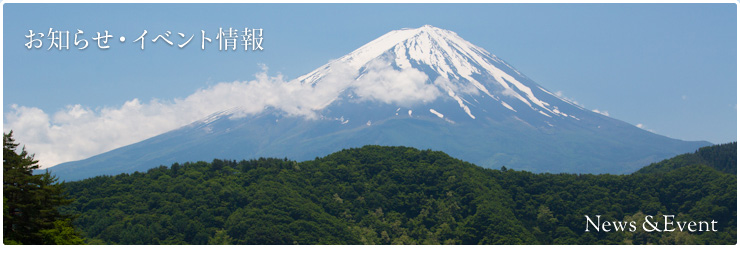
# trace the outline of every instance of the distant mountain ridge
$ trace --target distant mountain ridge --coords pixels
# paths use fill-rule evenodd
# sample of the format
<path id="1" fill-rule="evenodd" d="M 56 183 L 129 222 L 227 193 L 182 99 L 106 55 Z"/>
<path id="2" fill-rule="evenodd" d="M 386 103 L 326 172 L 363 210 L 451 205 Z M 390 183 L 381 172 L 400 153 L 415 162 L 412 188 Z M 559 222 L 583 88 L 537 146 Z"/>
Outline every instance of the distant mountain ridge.
<path id="1" fill-rule="evenodd" d="M 666 160 L 651 164 L 637 171 L 637 173 L 663 173 L 683 167 L 700 164 L 708 166 L 725 173 L 737 175 L 737 142 L 703 147 L 692 153 L 683 154 Z"/>
<path id="2" fill-rule="evenodd" d="M 372 144 L 439 150 L 461 159 L 489 168 L 506 167 L 537 172 L 631 173 L 648 164 L 683 153 L 691 152 L 710 143 L 681 141 L 652 133 L 629 124 L 586 109 L 547 90 L 491 53 L 466 41 L 453 32 L 427 25 L 419 28 L 392 31 L 348 54 L 298 78 L 293 81 L 317 91 L 333 87 L 333 97 L 325 104 L 316 104 L 310 117 L 297 116 L 275 108 L 267 108 L 259 113 L 245 115 L 236 108 L 230 108 L 178 129 L 83 160 L 52 166 L 51 171 L 66 180 L 76 180 L 97 175 L 136 171 L 179 162 L 220 159 L 245 159 L 263 157 L 285 157 L 299 161 L 313 159 L 344 149 Z"/>

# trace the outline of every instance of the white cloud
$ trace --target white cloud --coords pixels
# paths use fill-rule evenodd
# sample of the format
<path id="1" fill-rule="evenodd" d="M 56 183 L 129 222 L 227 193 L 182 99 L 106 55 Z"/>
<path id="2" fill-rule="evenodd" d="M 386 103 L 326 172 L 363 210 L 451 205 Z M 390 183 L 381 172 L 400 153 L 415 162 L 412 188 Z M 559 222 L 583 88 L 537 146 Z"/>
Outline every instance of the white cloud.
<path id="1" fill-rule="evenodd" d="M 597 109 L 596 109 L 591 110 L 596 113 L 601 114 L 605 116 L 609 116 L 609 115 L 608 111 L 601 111 Z"/>
<path id="2" fill-rule="evenodd" d="M 511 88 L 507 87 L 504 88 L 504 89 L 500 91 L 500 93 L 506 96 L 512 97 L 513 98 L 517 98 L 521 97 L 518 93 Z"/>
<path id="3" fill-rule="evenodd" d="M 650 132 L 655 133 L 655 131 L 651 129 L 648 129 L 644 124 L 640 123 L 639 123 L 635 126 L 637 127 Z"/>
<path id="4" fill-rule="evenodd" d="M 436 99 L 441 93 L 436 87 L 427 83 L 429 80 L 428 76 L 424 73 L 415 69 L 409 69 L 395 70 L 389 63 L 382 61 L 374 61 L 369 63 L 364 74 L 353 83 L 354 91 L 361 99 L 368 100 L 374 100 L 390 104 L 395 104 L 405 106 L 420 102 L 428 102 Z"/>
<path id="5" fill-rule="evenodd" d="M 426 84 L 427 76 L 417 70 L 399 71 L 385 66 L 371 66 L 366 74 L 356 81 L 357 71 L 335 63 L 331 72 L 314 86 L 304 85 L 295 80 L 286 81 L 282 75 L 268 76 L 267 70 L 257 74 L 253 80 L 219 83 L 207 89 L 200 89 L 185 98 L 167 101 L 155 100 L 144 103 L 137 99 L 130 100 L 118 107 L 108 107 L 92 109 L 81 104 L 69 105 L 64 109 L 50 114 L 38 108 L 12 105 L 10 111 L 4 115 L 3 132 L 12 130 L 18 142 L 26 146 L 30 153 L 35 153 L 40 165 L 45 168 L 64 162 L 82 159 L 139 141 L 180 127 L 221 111 L 236 108 L 235 118 L 258 113 L 268 107 L 280 109 L 289 115 L 313 119 L 317 117 L 316 110 L 322 109 L 336 99 L 341 91 L 351 86 L 357 94 L 369 100 L 406 105 L 412 102 L 427 102 L 439 97 L 439 91 L 434 86 Z"/>

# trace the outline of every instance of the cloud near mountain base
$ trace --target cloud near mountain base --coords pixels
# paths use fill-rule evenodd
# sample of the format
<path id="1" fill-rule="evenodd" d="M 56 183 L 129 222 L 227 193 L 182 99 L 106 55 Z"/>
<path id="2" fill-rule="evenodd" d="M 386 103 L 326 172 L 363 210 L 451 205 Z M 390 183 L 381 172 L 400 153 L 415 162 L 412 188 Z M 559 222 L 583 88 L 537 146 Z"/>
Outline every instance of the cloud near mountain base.
<path id="1" fill-rule="evenodd" d="M 4 115 L 3 132 L 13 130 L 15 137 L 29 152 L 34 153 L 42 168 L 47 168 L 60 163 L 82 159 L 146 139 L 183 126 L 221 111 L 236 108 L 232 117 L 244 117 L 259 113 L 269 107 L 277 108 L 288 115 L 317 119 L 317 111 L 325 107 L 335 100 L 342 91 L 349 88 L 364 99 L 403 105 L 431 101 L 439 97 L 439 90 L 428 82 L 426 75 L 416 70 L 397 70 L 381 63 L 369 67 L 359 80 L 357 71 L 346 66 L 334 65 L 332 71 L 316 85 L 305 85 L 294 80 L 288 81 L 281 75 L 269 76 L 266 68 L 251 80 L 220 83 L 206 89 L 200 89 L 185 98 L 166 101 L 155 99 L 145 103 L 136 98 L 126 102 L 119 107 L 91 108 L 80 104 L 70 105 L 52 114 L 35 107 L 29 107 L 13 104 L 9 112 Z"/>

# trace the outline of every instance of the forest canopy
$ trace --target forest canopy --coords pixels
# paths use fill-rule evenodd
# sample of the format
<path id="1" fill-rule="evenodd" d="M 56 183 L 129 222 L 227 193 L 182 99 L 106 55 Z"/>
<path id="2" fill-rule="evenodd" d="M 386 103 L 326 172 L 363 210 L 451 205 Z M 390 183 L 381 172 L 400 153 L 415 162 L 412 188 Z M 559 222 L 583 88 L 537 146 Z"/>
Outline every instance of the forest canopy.
<path id="1" fill-rule="evenodd" d="M 368 146 L 340 151 L 325 157 L 303 162 L 270 158 L 237 161 L 216 159 L 211 162 L 191 162 L 157 167 L 144 172 L 97 177 L 64 184 L 69 196 L 76 201 L 60 209 L 63 213 L 78 216 L 74 224 L 83 231 L 89 244 L 736 244 L 737 176 L 728 172 L 729 159 L 735 160 L 737 145 L 733 143 L 700 150 L 696 153 L 712 152 L 706 162 L 667 160 L 670 165 L 652 166 L 630 175 L 540 174 L 503 168 L 499 170 L 486 169 L 453 158 L 442 152 L 404 147 Z M 718 232 L 593 232 L 585 232 L 586 215 L 599 215 L 606 220 L 642 220 L 647 215 L 664 215 L 676 215 L 683 220 L 716 220 Z"/>

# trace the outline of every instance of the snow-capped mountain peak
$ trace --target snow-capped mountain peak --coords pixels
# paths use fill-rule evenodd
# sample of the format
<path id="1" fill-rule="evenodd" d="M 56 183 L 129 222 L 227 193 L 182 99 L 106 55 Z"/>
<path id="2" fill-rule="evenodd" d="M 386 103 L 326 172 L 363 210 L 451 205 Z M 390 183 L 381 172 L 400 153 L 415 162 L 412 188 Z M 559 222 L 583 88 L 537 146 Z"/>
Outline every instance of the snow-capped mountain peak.
<path id="1" fill-rule="evenodd" d="M 470 65 L 466 65 L 467 59 L 462 59 L 459 51 L 468 55 L 477 54 L 491 55 L 488 52 L 466 41 L 453 32 L 428 25 L 417 28 L 407 28 L 392 31 L 366 44 L 352 52 L 317 69 L 297 79 L 306 83 L 314 83 L 324 77 L 332 65 L 338 63 L 344 63 L 358 70 L 367 65 L 371 60 L 375 59 L 388 52 L 392 52 L 396 55 L 395 64 L 400 68 L 411 68 L 411 60 L 435 67 L 437 72 L 445 77 L 449 76 L 456 77 L 456 73 L 469 74 L 478 71 Z M 450 60 L 446 56 L 455 57 Z M 474 60 L 483 60 L 478 58 Z"/>
<path id="2" fill-rule="evenodd" d="M 315 85 L 341 66 L 355 70 L 359 79 L 372 68 L 375 62 L 380 61 L 398 71 L 417 70 L 424 73 L 428 78 L 427 84 L 435 86 L 444 98 L 457 105 L 469 118 L 474 119 L 476 114 L 491 113 L 500 109 L 504 109 L 511 113 L 529 112 L 538 117 L 550 118 L 555 117 L 578 119 L 575 115 L 588 112 L 549 92 L 491 53 L 463 39 L 454 32 L 429 25 L 425 25 L 419 28 L 394 30 L 331 62 L 297 79 L 302 84 Z"/>

